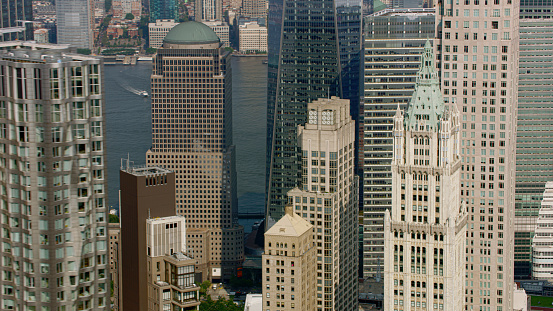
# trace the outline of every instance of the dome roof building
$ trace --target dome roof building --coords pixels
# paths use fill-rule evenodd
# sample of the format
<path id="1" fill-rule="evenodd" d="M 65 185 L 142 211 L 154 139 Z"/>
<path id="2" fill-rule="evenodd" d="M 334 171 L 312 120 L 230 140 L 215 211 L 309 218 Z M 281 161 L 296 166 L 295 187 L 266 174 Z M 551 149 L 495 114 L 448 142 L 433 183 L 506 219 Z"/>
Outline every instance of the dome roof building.
<path id="1" fill-rule="evenodd" d="M 216 33 L 208 26 L 202 23 L 194 21 L 187 21 L 189 22 L 180 23 L 169 31 L 163 40 L 163 47 L 168 48 L 182 48 L 183 45 L 189 46 L 194 44 L 194 48 L 220 48 L 220 40 Z"/>

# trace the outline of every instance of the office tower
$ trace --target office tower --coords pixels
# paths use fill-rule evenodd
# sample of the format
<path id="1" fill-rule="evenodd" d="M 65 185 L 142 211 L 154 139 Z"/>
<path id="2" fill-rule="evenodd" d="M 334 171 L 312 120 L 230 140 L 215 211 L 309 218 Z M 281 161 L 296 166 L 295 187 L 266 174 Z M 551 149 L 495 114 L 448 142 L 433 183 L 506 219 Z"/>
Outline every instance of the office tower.
<path id="1" fill-rule="evenodd" d="M 305 125 L 298 128 L 298 143 L 301 151 L 303 166 L 301 184 L 288 192 L 288 203 L 293 205 L 296 213 L 306 220 L 310 221 L 314 227 L 317 255 L 317 275 L 316 302 L 317 310 L 357 310 L 358 304 L 358 177 L 354 175 L 355 153 L 354 148 L 356 132 L 356 126 L 351 117 L 349 100 L 333 97 L 329 99 L 319 99 L 307 105 L 309 119 Z"/>
<path id="2" fill-rule="evenodd" d="M 547 60 L 553 59 L 553 1 L 521 1 L 519 33 L 520 34 L 519 49 L 518 117 L 517 124 L 516 169 L 515 198 L 515 279 L 529 279 L 531 275 L 531 243 L 542 196 L 546 182 L 553 180 L 553 171 L 547 169 L 551 166 L 553 150 L 553 137 L 550 129 L 553 125 L 553 72 L 553 63 Z"/>
<path id="3" fill-rule="evenodd" d="M 148 311 L 177 310 L 182 311 L 189 310 L 198 310 L 199 302 L 199 287 L 195 283 L 195 260 L 186 255 L 186 224 L 184 216 L 172 216 L 146 220 L 146 232 L 148 255 Z"/>
<path id="4" fill-rule="evenodd" d="M 535 232 L 532 242 L 532 279 L 553 281 L 553 267 L 551 267 L 551 262 L 553 259 L 553 182 L 546 182 L 538 218 L 536 222 Z"/>
<path id="5" fill-rule="evenodd" d="M 121 291 L 120 285 L 122 281 L 121 280 L 121 269 L 120 271 L 121 256 L 120 223 L 108 223 L 108 230 L 109 252 L 109 259 L 110 279 L 113 284 L 113 294 L 110 299 L 111 305 L 111 310 L 115 311 L 119 311 L 119 298 Z"/>
<path id="6" fill-rule="evenodd" d="M 2 14 L 0 14 L 0 42 L 18 40 L 33 40 L 33 27 L 32 23 L 33 19 L 32 10 L 32 0 L 1 0 L 2 10 Z"/>
<path id="7" fill-rule="evenodd" d="M 93 25 L 94 27 L 93 5 L 92 0 L 58 0 L 55 2 L 56 6 L 57 30 L 57 42 L 60 44 L 67 44 L 79 48 L 92 49 L 93 43 Z"/>
<path id="8" fill-rule="evenodd" d="M 216 20 L 218 21 L 222 21 L 223 15 L 223 0 L 199 0 L 195 2 L 195 21 L 201 22 L 206 21 L 212 21 Z"/>
<path id="9" fill-rule="evenodd" d="M 176 212 L 175 207 L 175 173 L 156 166 L 146 166 L 138 167 L 130 166 L 128 162 L 127 165 L 121 167 L 120 176 L 121 245 L 121 252 L 120 271 L 121 277 L 119 303 L 119 310 L 148 310 L 148 298 L 147 241 L 146 222 L 149 218 L 174 216 Z"/>
<path id="10" fill-rule="evenodd" d="M 315 296 L 316 280 L 315 276 L 316 260 L 313 225 L 295 213 L 291 205 L 287 205 L 285 215 L 265 233 L 265 251 L 262 256 L 263 268 L 263 310 L 296 310 L 315 311 Z"/>
<path id="11" fill-rule="evenodd" d="M 406 115 L 398 106 L 393 120 L 392 203 L 391 213 L 386 209 L 384 229 L 385 240 L 384 265 L 384 310 L 464 310 L 465 241 L 467 218 L 466 208 L 460 197 L 460 114 L 455 104 L 445 105 L 440 90 L 440 82 L 430 41 L 426 41 L 415 86 Z"/>
<path id="12" fill-rule="evenodd" d="M 101 59 L 71 53 L 68 46 L 46 45 L 14 41 L 2 43 L 0 50 L 0 173 L 3 191 L 0 195 L 2 222 L 2 284 L 4 289 L 0 295 L 1 310 L 73 310 L 107 310 L 109 306 L 109 279 L 108 275 L 106 189 L 104 138 L 104 119 L 103 64 Z"/>
<path id="13" fill-rule="evenodd" d="M 515 151 L 518 89 L 518 50 L 519 2 L 510 0 L 476 1 L 465 1 L 447 3 L 440 10 L 443 14 L 437 22 L 442 24 L 440 45 L 442 90 L 445 103 L 456 104 L 461 112 L 461 198 L 465 201 L 469 214 L 466 253 L 467 276 L 466 297 L 467 310 L 511 310 L 513 301 L 513 276 Z"/>
<path id="14" fill-rule="evenodd" d="M 307 104 L 319 98 L 327 98 L 336 96 L 350 100 L 352 117 L 357 123 L 359 119 L 360 86 L 362 81 L 361 68 L 362 43 L 361 36 L 361 1 L 342 2 L 331 0 L 303 0 L 291 2 L 280 0 L 271 0 L 269 4 L 268 29 L 268 89 L 267 126 L 266 225 L 267 229 L 283 215 L 288 191 L 301 183 L 301 156 L 297 141 L 297 126 L 307 123 Z M 362 135 L 358 130 L 356 135 Z"/>
<path id="15" fill-rule="evenodd" d="M 207 279 L 216 282 L 227 280 L 236 273 L 243 260 L 243 227 L 238 224 L 237 215 L 235 152 L 232 142 L 232 106 L 230 53 L 223 48 L 217 35 L 207 26 L 198 22 L 186 22 L 178 25 L 169 32 L 154 58 L 154 66 L 152 76 L 152 124 L 153 140 L 152 147 L 147 153 L 147 162 L 153 165 L 159 165 L 175 171 L 177 176 L 176 191 L 177 214 L 187 218 L 187 243 L 190 253 L 196 261 L 196 272 L 202 281 Z"/>
<path id="16" fill-rule="evenodd" d="M 158 20 L 166 19 L 179 20 L 180 17 L 178 12 L 179 8 L 178 9 L 179 2 L 176 0 L 151 0 L 149 4 L 150 8 L 150 22 L 155 22 Z"/>
<path id="17" fill-rule="evenodd" d="M 392 179 L 391 164 L 393 153 L 392 121 L 398 106 L 404 111 L 413 92 L 426 40 L 435 38 L 435 20 L 434 9 L 390 9 L 365 17 L 364 36 L 365 55 L 364 74 L 365 78 L 364 91 L 364 135 L 363 163 L 363 244 L 363 277 L 377 276 L 383 263 L 384 255 L 384 240 L 383 223 L 385 210 L 392 210 Z"/>
<path id="18" fill-rule="evenodd" d="M 268 0 L 243 0 L 242 5 L 240 9 L 240 15 L 242 16 L 256 18 L 267 18 L 268 4 Z"/>

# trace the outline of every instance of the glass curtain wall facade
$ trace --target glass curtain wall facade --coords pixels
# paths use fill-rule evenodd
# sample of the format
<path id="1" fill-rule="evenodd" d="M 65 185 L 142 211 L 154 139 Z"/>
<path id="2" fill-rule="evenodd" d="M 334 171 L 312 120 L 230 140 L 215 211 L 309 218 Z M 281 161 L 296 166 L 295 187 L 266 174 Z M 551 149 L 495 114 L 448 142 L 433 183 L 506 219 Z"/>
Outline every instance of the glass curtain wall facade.
<path id="1" fill-rule="evenodd" d="M 1 254 L 2 291 L 0 295 L 0 310 L 109 310 L 109 288 L 107 242 L 107 206 L 104 136 L 104 115 L 103 64 L 100 58 L 71 54 L 68 49 L 58 49 L 27 42 L 15 43 L 11 46 L 5 47 L 0 51 L 0 185 L 3 191 L 0 195 L 1 233 L 2 243 Z"/>
<path id="2" fill-rule="evenodd" d="M 155 23 L 156 20 L 167 19 L 173 19 L 177 22 L 179 20 L 178 9 L 178 0 L 150 0 L 150 21 Z"/>
<path id="3" fill-rule="evenodd" d="M 82 48 L 91 49 L 93 44 L 93 33 L 94 17 L 92 13 L 93 11 L 93 5 L 91 0 L 57 0 L 56 3 L 57 29 L 57 42 L 60 44 L 68 44 L 78 48 Z"/>
<path id="4" fill-rule="evenodd" d="M 287 199 L 286 192 L 298 185 L 301 177 L 301 160 L 297 140 L 297 126 L 307 122 L 307 103 L 320 98 L 329 98 L 333 96 L 350 99 L 352 116 L 358 123 L 360 95 L 359 86 L 360 82 L 361 28 L 361 1 L 312 0 L 271 0 L 269 4 L 268 55 L 268 115 L 267 123 L 266 228 L 270 227 L 284 215 L 284 209 Z"/>
<path id="5" fill-rule="evenodd" d="M 538 1 L 522 0 L 520 8 L 520 21 L 519 84 L 516 162 L 515 225 L 515 279 L 531 279 L 532 241 L 546 182 L 553 180 L 553 61 L 553 0 L 542 0 Z"/>
<path id="6" fill-rule="evenodd" d="M 33 21 L 32 12 L 32 0 L 2 0 L 1 5 L 0 24 L 1 32 L 0 41 L 27 40 L 33 40 L 33 31 L 32 24 L 23 23 L 22 25 L 19 21 Z M 18 31 L 6 31 L 6 28 L 19 27 L 18 26 L 26 28 L 23 34 Z"/>
<path id="7" fill-rule="evenodd" d="M 392 120 L 398 108 L 405 110 L 413 92 L 426 40 L 435 37 L 435 18 L 434 9 L 409 11 L 402 9 L 394 9 L 379 12 L 364 18 L 364 89 L 363 128 L 363 183 L 363 242 L 362 253 L 363 277 L 370 277 L 383 272 L 384 240 L 383 222 L 385 209 L 391 209 L 392 183 L 391 161 L 393 156 Z"/>

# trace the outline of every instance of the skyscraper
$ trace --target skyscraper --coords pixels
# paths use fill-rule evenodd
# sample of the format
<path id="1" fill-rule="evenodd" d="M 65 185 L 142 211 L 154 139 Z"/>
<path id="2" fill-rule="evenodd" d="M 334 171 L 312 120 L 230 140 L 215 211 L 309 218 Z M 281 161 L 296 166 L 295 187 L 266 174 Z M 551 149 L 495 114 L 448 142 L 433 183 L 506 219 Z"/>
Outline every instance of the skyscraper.
<path id="1" fill-rule="evenodd" d="M 553 126 L 553 63 L 549 60 L 553 59 L 553 1 L 521 1 L 519 30 L 520 36 L 518 102 L 515 201 L 515 279 L 529 279 L 531 274 L 531 246 L 545 183 L 553 180 L 553 171 L 549 169 L 553 160 L 553 134 L 551 130 Z"/>
<path id="2" fill-rule="evenodd" d="M 288 204 L 292 204 L 296 213 L 313 225 L 316 244 L 316 274 L 316 302 L 317 310 L 358 310 L 358 178 L 354 175 L 356 126 L 350 115 L 350 104 L 348 100 L 333 97 L 329 99 L 319 99 L 307 105 L 308 119 L 305 125 L 298 128 L 298 143 L 301 153 L 303 165 L 301 183 L 295 188 L 288 192 Z"/>
<path id="3" fill-rule="evenodd" d="M 106 182 L 104 140 L 104 113 L 103 64 L 101 59 L 71 53 L 67 46 L 47 45 L 16 41 L 2 43 L 0 50 L 0 162 L 2 192 L 0 198 L 2 221 L 2 290 L 0 310 L 109 310 L 109 288 L 107 243 Z"/>
<path id="4" fill-rule="evenodd" d="M 223 0 L 197 0 L 195 3 L 195 20 L 199 22 L 204 21 L 222 21 L 223 13 Z"/>
<path id="5" fill-rule="evenodd" d="M 158 20 L 169 19 L 177 21 L 179 20 L 178 7 L 179 2 L 176 0 L 152 0 L 149 2 L 150 8 L 150 22 L 154 23 Z"/>
<path id="6" fill-rule="evenodd" d="M 468 310 L 511 310 L 513 301 L 513 256 L 514 234 L 515 155 L 518 88 L 519 10 L 519 1 L 503 0 L 483 1 L 479 0 L 446 2 L 440 10 L 441 40 L 437 50 L 441 52 L 441 68 L 442 90 L 445 103 L 456 104 L 461 112 L 461 196 L 469 211 L 466 247 L 466 302 Z"/>
<path id="7" fill-rule="evenodd" d="M 363 154 L 363 188 L 363 256 L 362 268 L 364 277 L 375 276 L 383 263 L 384 255 L 384 240 L 383 223 L 385 210 L 391 209 L 392 197 L 392 177 L 391 164 L 393 153 L 392 121 L 398 106 L 404 111 L 414 89 L 424 45 L 428 38 L 433 41 L 436 35 L 434 9 L 387 9 L 364 18 L 364 74 L 365 78 L 364 89 L 363 129 L 364 133 L 363 149 L 359 151 Z"/>
<path id="8" fill-rule="evenodd" d="M 465 243 L 466 237 L 467 212 L 460 198 L 460 114 L 455 104 L 445 105 L 440 90 L 440 82 L 430 41 L 427 40 L 422 57 L 420 69 L 417 75 L 415 87 L 406 115 L 398 106 L 393 121 L 393 139 L 392 182 L 393 194 L 392 209 L 386 211 L 384 232 L 385 240 L 384 265 L 384 310 L 464 310 Z"/>
<path id="9" fill-rule="evenodd" d="M 61 44 L 67 44 L 79 48 L 92 49 L 93 43 L 93 25 L 94 27 L 93 5 L 92 0 L 56 0 L 57 32 L 57 42 Z"/>
<path id="10" fill-rule="evenodd" d="M 33 19 L 32 12 L 32 0 L 1 0 L 2 13 L 0 16 L 0 42 L 18 40 L 33 40 L 33 27 L 32 23 Z"/>
<path id="11" fill-rule="evenodd" d="M 120 279 L 119 310 L 132 310 L 141 311 L 148 310 L 148 278 L 149 274 L 147 244 L 147 220 L 153 217 L 164 217 L 175 216 L 175 173 L 162 168 L 152 166 L 136 167 L 130 166 L 121 167 L 120 176 L 120 191 L 121 229 L 120 233 L 121 243 Z"/>
<path id="12" fill-rule="evenodd" d="M 266 191 L 266 228 L 270 227 L 283 215 L 287 197 L 287 191 L 299 185 L 301 176 L 301 157 L 297 142 L 297 126 L 307 122 L 307 103 L 320 98 L 328 98 L 336 96 L 350 100 L 352 116 L 357 123 L 359 119 L 359 111 L 361 75 L 360 61 L 362 48 L 361 31 L 361 1 L 342 2 L 331 0 L 303 0 L 297 1 L 271 0 L 269 4 L 268 53 L 267 163 Z"/>
<path id="13" fill-rule="evenodd" d="M 176 194 L 177 214 L 187 218 L 187 243 L 189 252 L 196 261 L 196 270 L 202 280 L 208 279 L 214 281 L 228 279 L 236 273 L 236 268 L 243 262 L 243 227 L 237 223 L 235 152 L 232 142 L 232 106 L 230 52 L 224 50 L 218 37 L 208 26 L 198 22 L 185 22 L 176 26 L 168 33 L 154 58 L 154 67 L 152 77 L 152 124 L 153 140 L 152 147 L 147 153 L 147 163 L 176 171 Z"/>

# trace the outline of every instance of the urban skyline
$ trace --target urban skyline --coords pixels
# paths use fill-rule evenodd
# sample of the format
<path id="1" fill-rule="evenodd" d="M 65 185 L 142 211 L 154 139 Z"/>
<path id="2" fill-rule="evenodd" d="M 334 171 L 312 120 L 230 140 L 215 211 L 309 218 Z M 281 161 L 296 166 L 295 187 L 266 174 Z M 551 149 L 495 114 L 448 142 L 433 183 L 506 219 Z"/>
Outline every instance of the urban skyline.
<path id="1" fill-rule="evenodd" d="M 19 19 L 16 26 L 4 27 L 0 53 L 0 113 L 0 174 L 3 223 L 1 308 L 12 310 L 110 310 L 195 310 L 211 301 L 206 297 L 238 290 L 245 281 L 260 295 L 257 299 L 263 310 L 356 310 L 368 303 L 384 310 L 520 310 L 525 294 L 549 296 L 553 273 L 547 263 L 550 258 L 550 191 L 553 172 L 552 113 L 553 103 L 553 0 L 525 0 L 398 1 L 271 0 L 238 4 L 214 1 L 179 5 L 174 20 L 152 20 L 154 12 L 114 17 L 126 30 L 117 40 L 104 17 L 116 11 L 89 1 L 78 8 L 56 5 L 58 45 L 9 40 L 27 38 L 31 24 Z M 132 66 L 148 57 L 152 55 L 151 90 L 125 88 L 151 102 L 151 146 L 145 155 L 146 166 L 122 165 L 120 207 L 121 225 L 108 225 L 107 162 L 105 114 L 104 63 L 121 62 Z M 236 59 L 258 55 L 267 68 L 266 145 L 257 148 L 266 150 L 265 202 L 255 204 L 264 214 L 246 234 L 244 218 L 261 216 L 239 214 L 237 186 L 246 177 L 236 175 L 236 159 L 249 156 L 237 149 L 233 127 L 233 86 Z M 126 56 L 97 57 L 108 45 L 143 40 L 145 32 L 150 41 Z M 127 192 L 132 186 L 159 191 L 159 199 Z M 47 43 L 45 24 L 36 24 L 36 37 Z"/>

